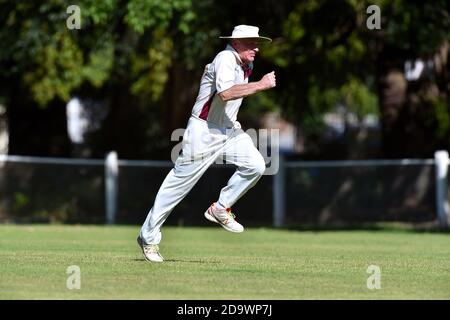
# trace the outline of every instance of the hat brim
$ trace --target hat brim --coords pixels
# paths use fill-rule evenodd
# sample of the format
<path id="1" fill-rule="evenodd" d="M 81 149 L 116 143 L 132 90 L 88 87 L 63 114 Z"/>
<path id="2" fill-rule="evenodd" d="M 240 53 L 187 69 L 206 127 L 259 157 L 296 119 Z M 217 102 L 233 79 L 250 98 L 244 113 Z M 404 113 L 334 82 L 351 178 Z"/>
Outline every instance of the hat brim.
<path id="1" fill-rule="evenodd" d="M 270 38 L 261 36 L 257 37 L 239 37 L 225 36 L 221 36 L 218 38 L 225 39 L 253 39 L 259 42 L 272 42 L 272 39 Z"/>

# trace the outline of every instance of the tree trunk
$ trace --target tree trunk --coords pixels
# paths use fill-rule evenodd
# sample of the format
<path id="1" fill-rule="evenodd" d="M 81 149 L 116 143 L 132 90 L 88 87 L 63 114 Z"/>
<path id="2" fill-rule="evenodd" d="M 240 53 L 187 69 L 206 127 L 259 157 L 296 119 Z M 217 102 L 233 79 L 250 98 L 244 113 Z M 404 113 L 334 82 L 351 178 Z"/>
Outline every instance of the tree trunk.
<path id="1" fill-rule="evenodd" d="M 434 151 L 438 148 L 448 146 L 448 134 L 442 134 L 439 139 L 438 129 L 444 119 L 438 114 L 436 101 L 447 101 L 447 112 L 450 112 L 448 105 L 448 90 L 439 85 L 438 79 L 445 78 L 446 67 L 435 69 L 430 72 L 425 71 L 419 79 L 411 81 L 407 81 L 404 75 L 404 65 L 406 58 L 400 51 L 385 46 L 378 56 L 377 65 L 377 75 L 382 131 L 383 155 L 388 158 L 402 158 L 406 157 L 417 158 L 428 158 L 433 156 Z M 424 58 L 424 62 L 429 61 Z M 440 56 L 443 52 L 439 51 Z M 441 139 L 445 138 L 446 142 Z"/>

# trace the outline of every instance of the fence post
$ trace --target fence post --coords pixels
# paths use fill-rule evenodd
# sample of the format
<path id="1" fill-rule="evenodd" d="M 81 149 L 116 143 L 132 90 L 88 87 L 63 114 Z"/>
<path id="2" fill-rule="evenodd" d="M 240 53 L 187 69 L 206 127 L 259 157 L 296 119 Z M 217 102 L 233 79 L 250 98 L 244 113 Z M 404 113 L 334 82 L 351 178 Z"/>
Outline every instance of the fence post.
<path id="1" fill-rule="evenodd" d="M 285 164 L 284 157 L 280 152 L 279 159 L 279 164 L 278 173 L 273 176 L 273 225 L 276 227 L 281 227 L 285 225 Z"/>
<path id="2" fill-rule="evenodd" d="M 436 185 L 436 205 L 439 224 L 440 227 L 446 229 L 449 227 L 450 223 L 449 215 L 450 215 L 449 211 L 448 188 L 447 181 L 448 167 L 450 162 L 449 159 L 449 153 L 446 151 L 436 151 L 434 155 L 435 161 Z"/>
<path id="3" fill-rule="evenodd" d="M 112 151 L 107 154 L 105 161 L 105 184 L 106 218 L 106 224 L 114 224 L 116 216 L 117 210 L 117 204 L 118 182 L 118 154 L 114 151 Z"/>

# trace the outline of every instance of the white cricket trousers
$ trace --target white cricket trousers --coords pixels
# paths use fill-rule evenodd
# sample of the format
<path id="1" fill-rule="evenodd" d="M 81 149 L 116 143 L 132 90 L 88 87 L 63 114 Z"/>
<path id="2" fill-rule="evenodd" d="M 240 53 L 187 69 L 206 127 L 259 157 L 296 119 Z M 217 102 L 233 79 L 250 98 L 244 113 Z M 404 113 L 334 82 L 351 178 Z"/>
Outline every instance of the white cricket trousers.
<path id="1" fill-rule="evenodd" d="M 173 209 L 189 192 L 208 168 L 218 159 L 224 159 L 226 163 L 236 164 L 237 169 L 220 193 L 218 202 L 226 208 L 230 207 L 258 181 L 266 169 L 264 159 L 253 143 L 249 135 L 242 130 L 238 121 L 233 128 L 222 128 L 191 115 L 183 137 L 182 152 L 177 159 L 174 167 L 165 178 L 156 196 L 153 206 L 149 212 L 140 232 L 140 236 L 146 244 L 159 244 L 161 240 L 161 227 Z"/>

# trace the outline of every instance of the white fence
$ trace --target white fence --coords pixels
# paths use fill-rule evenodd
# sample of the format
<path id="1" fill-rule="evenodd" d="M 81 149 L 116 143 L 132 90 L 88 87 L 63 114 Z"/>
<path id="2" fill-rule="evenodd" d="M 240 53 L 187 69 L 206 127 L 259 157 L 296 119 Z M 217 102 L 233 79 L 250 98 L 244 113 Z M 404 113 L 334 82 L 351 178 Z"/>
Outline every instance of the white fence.
<path id="1" fill-rule="evenodd" d="M 435 201 L 438 221 L 441 228 L 448 228 L 450 225 L 450 213 L 448 195 L 448 184 L 447 180 L 448 174 L 448 167 L 450 164 L 449 153 L 446 151 L 436 151 L 434 159 L 410 159 L 388 160 L 357 160 L 335 161 L 304 161 L 286 162 L 280 159 L 280 168 L 278 174 L 274 176 L 274 183 L 273 194 L 274 198 L 273 219 L 274 226 L 279 227 L 284 226 L 285 222 L 285 179 L 285 168 L 316 168 L 320 167 L 337 168 L 341 167 L 400 166 L 435 165 L 436 187 Z"/>
<path id="2" fill-rule="evenodd" d="M 273 197 L 272 222 L 275 227 L 281 227 L 285 225 L 286 217 L 286 189 L 286 169 L 291 168 L 318 168 L 325 167 L 330 168 L 380 166 L 402 166 L 435 165 L 435 188 L 436 192 L 435 197 L 436 212 L 440 227 L 447 228 L 450 226 L 450 213 L 448 195 L 448 168 L 450 163 L 448 151 L 436 151 L 434 159 L 411 159 L 389 160 L 360 160 L 338 161 L 294 161 L 286 162 L 281 156 L 278 174 L 273 176 Z M 116 152 L 110 152 L 104 160 L 97 159 L 48 158 L 5 155 L 0 155 L 0 164 L 7 162 L 71 165 L 100 166 L 104 166 L 105 174 L 105 196 L 106 222 L 109 224 L 115 224 L 117 213 L 118 185 L 119 167 L 122 166 L 165 168 L 169 168 L 173 166 L 172 162 L 166 161 L 119 160 Z"/>

